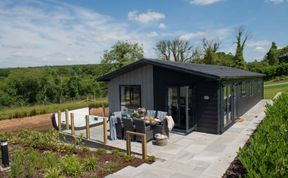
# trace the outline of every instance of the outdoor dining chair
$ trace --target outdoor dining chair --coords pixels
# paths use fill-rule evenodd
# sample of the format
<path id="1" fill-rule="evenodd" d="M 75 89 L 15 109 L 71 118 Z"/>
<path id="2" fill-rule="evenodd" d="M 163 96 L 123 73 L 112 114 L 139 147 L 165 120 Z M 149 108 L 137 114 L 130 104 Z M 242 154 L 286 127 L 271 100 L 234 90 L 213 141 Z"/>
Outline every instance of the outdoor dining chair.
<path id="1" fill-rule="evenodd" d="M 133 123 L 133 120 L 129 118 L 125 119 L 122 119 L 123 124 L 124 128 L 124 139 L 126 139 L 126 131 L 133 131 L 134 132 L 135 131 Z M 131 140 L 135 140 L 135 139 L 134 135 L 132 138 L 131 136 Z"/>
<path id="2" fill-rule="evenodd" d="M 147 127 L 144 120 L 142 119 L 133 119 L 135 126 L 135 131 L 137 132 L 146 134 L 146 142 L 147 142 L 153 139 L 153 131 L 149 125 Z M 136 137 L 136 141 L 141 141 L 141 138 L 137 136 Z"/>
<path id="3" fill-rule="evenodd" d="M 162 111 L 158 111 L 157 114 L 157 118 L 161 120 L 162 122 L 164 120 L 167 115 L 167 112 Z"/>
<path id="4" fill-rule="evenodd" d="M 146 116 L 151 117 L 153 117 L 154 118 L 156 114 L 156 111 L 154 110 L 147 110 L 146 112 Z"/>

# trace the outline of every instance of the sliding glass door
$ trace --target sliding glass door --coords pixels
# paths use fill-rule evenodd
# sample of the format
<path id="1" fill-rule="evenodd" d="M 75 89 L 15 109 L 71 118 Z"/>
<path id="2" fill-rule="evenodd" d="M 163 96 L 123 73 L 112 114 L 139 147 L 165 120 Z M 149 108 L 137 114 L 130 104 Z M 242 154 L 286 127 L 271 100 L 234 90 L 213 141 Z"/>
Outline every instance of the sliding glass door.
<path id="1" fill-rule="evenodd" d="M 188 86 L 178 86 L 176 87 L 169 87 L 168 90 L 168 114 L 172 116 L 174 120 L 175 124 L 175 128 L 187 133 L 193 130 L 193 129 L 196 124 L 196 123 L 193 116 L 192 101 L 192 88 Z"/>

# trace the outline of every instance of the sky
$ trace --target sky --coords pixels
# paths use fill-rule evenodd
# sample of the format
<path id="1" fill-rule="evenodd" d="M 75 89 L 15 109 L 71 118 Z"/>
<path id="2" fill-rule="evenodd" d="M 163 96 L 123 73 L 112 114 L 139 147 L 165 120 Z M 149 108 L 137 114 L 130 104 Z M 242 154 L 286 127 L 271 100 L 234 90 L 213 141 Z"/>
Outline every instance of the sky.
<path id="1" fill-rule="evenodd" d="M 235 53 L 235 29 L 240 26 L 244 26 L 249 33 L 249 38 L 244 53 L 246 61 L 261 60 L 270 48 L 271 42 L 275 41 L 278 47 L 288 46 L 288 0 L 120 0 L 0 0 L 0 68 L 11 67 L 19 67 L 53 65 L 92 64 L 100 63 L 105 50 L 109 50 L 118 41 L 136 42 L 144 47 L 144 56 L 148 58 L 158 58 L 154 45 L 160 40 L 171 39 L 187 40 L 195 47 L 201 47 L 201 38 L 220 41 L 220 51 Z"/>

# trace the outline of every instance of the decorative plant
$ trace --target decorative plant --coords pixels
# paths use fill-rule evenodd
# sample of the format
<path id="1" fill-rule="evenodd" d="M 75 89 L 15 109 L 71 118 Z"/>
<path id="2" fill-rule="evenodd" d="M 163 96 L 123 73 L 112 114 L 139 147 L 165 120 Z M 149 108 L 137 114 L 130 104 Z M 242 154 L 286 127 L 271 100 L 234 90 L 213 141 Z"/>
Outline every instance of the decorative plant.
<path id="1" fill-rule="evenodd" d="M 95 170 L 97 165 L 98 159 L 97 157 L 91 157 L 86 160 L 85 161 L 83 165 L 83 169 L 87 171 L 94 170 Z"/>

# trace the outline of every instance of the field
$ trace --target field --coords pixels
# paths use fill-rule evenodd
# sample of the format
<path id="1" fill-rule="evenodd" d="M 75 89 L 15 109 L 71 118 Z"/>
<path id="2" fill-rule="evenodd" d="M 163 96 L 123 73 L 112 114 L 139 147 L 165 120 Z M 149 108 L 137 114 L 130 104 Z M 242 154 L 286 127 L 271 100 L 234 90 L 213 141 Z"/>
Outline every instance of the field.
<path id="1" fill-rule="evenodd" d="M 274 97 L 277 92 L 280 92 L 288 94 L 288 79 L 286 79 L 284 80 L 279 81 L 277 80 L 268 81 L 264 83 L 264 98 L 266 99 L 270 99 Z"/>
<path id="2" fill-rule="evenodd" d="M 81 108 L 89 106 L 96 107 L 107 106 L 107 98 L 100 98 L 93 101 L 78 101 L 65 103 L 59 104 L 42 105 L 38 105 L 26 107 L 21 107 L 11 108 L 1 109 L 0 112 L 0 120 L 15 118 L 19 118 L 23 117 L 32 116 L 40 114 L 52 113 L 53 112 L 62 111 L 66 109 L 70 110 L 73 109 Z"/>

